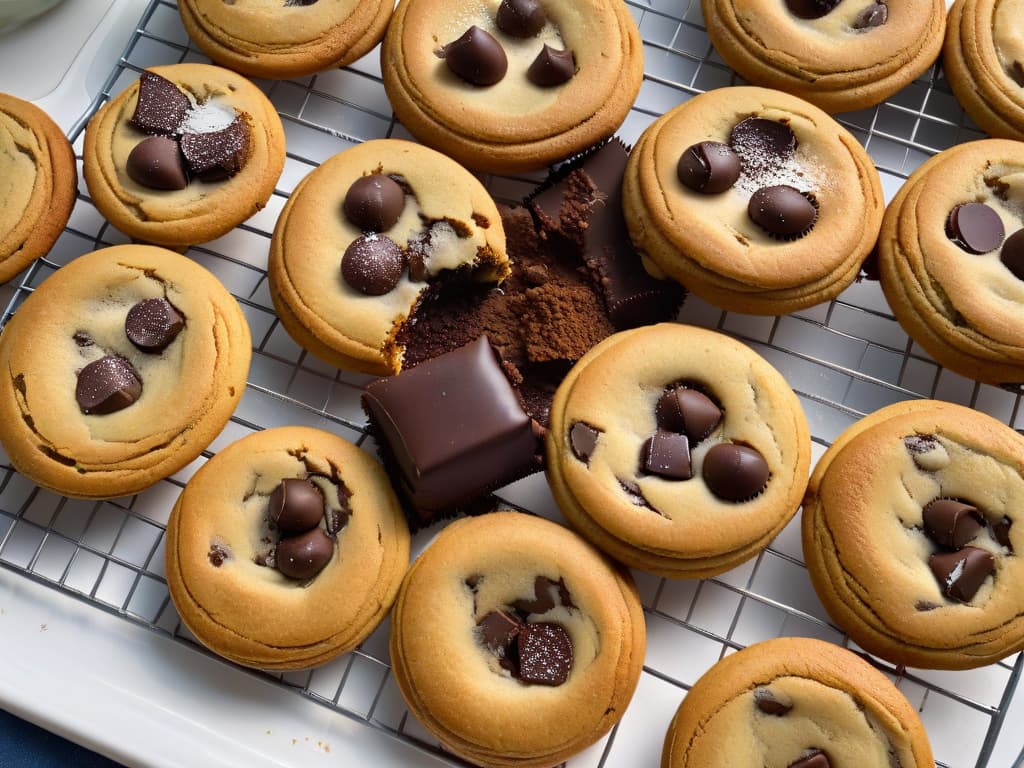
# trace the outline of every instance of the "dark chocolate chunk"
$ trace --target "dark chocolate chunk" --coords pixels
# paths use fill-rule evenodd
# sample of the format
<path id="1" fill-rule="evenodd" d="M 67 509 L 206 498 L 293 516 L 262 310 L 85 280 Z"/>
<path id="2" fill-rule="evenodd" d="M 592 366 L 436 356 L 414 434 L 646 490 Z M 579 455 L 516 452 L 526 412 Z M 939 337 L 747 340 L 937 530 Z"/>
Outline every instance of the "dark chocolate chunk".
<path id="1" fill-rule="evenodd" d="M 78 373 L 75 396 L 81 411 L 85 414 L 109 414 L 123 409 L 133 404 L 141 396 L 143 385 L 132 365 L 127 359 L 114 355 L 108 355 L 87 365 Z"/>
<path id="2" fill-rule="evenodd" d="M 927 453 L 935 449 L 939 442 L 931 435 L 912 435 L 904 438 L 904 444 L 908 451 L 913 455 L 917 455 Z"/>
<path id="3" fill-rule="evenodd" d="M 1013 548 L 1009 536 L 1012 521 L 1008 516 L 1004 516 L 999 520 L 992 524 L 992 533 L 997 542 L 1002 546 L 1013 552 Z"/>
<path id="4" fill-rule="evenodd" d="M 765 487 L 769 478 L 769 468 L 762 455 L 755 449 L 749 446 L 731 443 L 722 443 L 712 447 L 704 457 L 702 472 L 703 478 L 708 487 L 715 496 L 728 501 L 743 501 L 758 495 Z"/>
<path id="5" fill-rule="evenodd" d="M 1005 231 L 1002 221 L 994 209 L 983 203 L 965 203 L 955 206 L 948 215 L 945 227 L 947 237 L 964 250 L 973 254 L 983 254 L 995 250 L 1003 243 Z"/>
<path id="6" fill-rule="evenodd" d="M 781 717 L 789 713 L 794 708 L 792 704 L 781 700 L 771 691 L 765 688 L 758 688 L 754 694 L 755 704 L 758 710 L 768 715 Z"/>
<path id="7" fill-rule="evenodd" d="M 791 13 L 799 18 L 806 19 L 815 19 L 823 17 L 832 11 L 839 4 L 841 0 L 785 0 L 787 6 Z"/>
<path id="8" fill-rule="evenodd" d="M 461 79 L 474 85 L 487 86 L 495 84 L 503 78 L 507 70 L 507 57 L 500 43 L 484 30 L 473 24 L 461 37 L 445 46 L 441 52 L 450 70 Z"/>
<path id="9" fill-rule="evenodd" d="M 249 121 L 239 114 L 228 126 L 220 130 L 203 133 L 187 133 L 181 136 L 181 150 L 192 173 L 208 181 L 222 180 L 233 176 L 242 170 L 250 152 L 250 131 Z"/>
<path id="10" fill-rule="evenodd" d="M 795 761 L 789 764 L 788 768 L 831 768 L 831 764 L 825 753 L 819 749 L 814 751 Z"/>
<path id="11" fill-rule="evenodd" d="M 598 439 L 601 431 L 584 422 L 575 422 L 570 429 L 569 436 L 570 447 L 575 457 L 584 463 L 588 463 L 591 456 L 596 448 Z"/>
<path id="12" fill-rule="evenodd" d="M 361 294 L 376 296 L 388 293 L 398 284 L 405 266 L 405 261 L 402 252 L 396 243 L 385 235 L 372 234 L 360 236 L 350 243 L 342 257 L 341 272 L 346 283 Z"/>
<path id="13" fill-rule="evenodd" d="M 690 189 L 706 194 L 718 194 L 731 188 L 739 177 L 741 170 L 740 156 L 728 145 L 713 141 L 704 141 L 686 148 L 677 163 L 677 174 L 680 181 Z"/>
<path id="14" fill-rule="evenodd" d="M 937 499 L 928 503 L 923 510 L 924 529 L 929 538 L 940 546 L 949 549 L 959 549 L 973 539 L 986 523 L 981 513 L 974 507 L 952 499 Z"/>
<path id="15" fill-rule="evenodd" d="M 759 188 L 751 197 L 748 204 L 748 215 L 752 221 L 772 236 L 781 239 L 791 239 L 803 236 L 812 229 L 816 222 L 818 213 L 816 207 L 807 197 L 794 187 L 785 184 Z"/>
<path id="16" fill-rule="evenodd" d="M 283 534 L 301 533 L 316 527 L 324 516 L 324 498 L 319 488 L 308 479 L 300 478 L 285 478 L 270 495 L 268 511 L 269 517 Z"/>
<path id="17" fill-rule="evenodd" d="M 991 553 L 981 548 L 967 546 L 956 552 L 932 554 L 927 562 L 939 583 L 943 594 L 947 597 L 965 603 L 971 600 L 987 577 L 994 572 L 995 562 Z"/>
<path id="18" fill-rule="evenodd" d="M 663 430 L 685 434 L 689 439 L 691 445 L 695 445 L 709 436 L 721 421 L 722 413 L 716 404 L 708 397 L 698 390 L 683 386 L 676 386 L 666 391 L 659 399 L 656 405 L 655 412 L 658 427 Z"/>
<path id="19" fill-rule="evenodd" d="M 546 23 L 546 15 L 538 0 L 502 0 L 496 15 L 496 24 L 501 31 L 514 37 L 523 38 L 532 37 L 539 33 Z"/>
<path id="20" fill-rule="evenodd" d="M 540 87 L 551 87 L 563 84 L 572 78 L 575 73 L 575 63 L 573 54 L 571 50 L 557 50 L 545 44 L 527 70 L 527 78 L 534 84 Z"/>
<path id="21" fill-rule="evenodd" d="M 82 331 L 78 331 L 74 333 L 72 338 L 78 347 L 89 347 L 95 345 L 94 341 L 88 333 Z"/>
<path id="22" fill-rule="evenodd" d="M 796 152 L 797 142 L 795 135 L 788 125 L 778 121 L 754 117 L 749 117 L 735 125 L 731 130 L 729 144 L 741 158 L 743 171 L 749 176 L 757 178 L 773 173 L 783 166 Z"/>
<path id="23" fill-rule="evenodd" d="M 488 613 L 477 625 L 480 642 L 499 658 L 506 658 L 509 654 L 509 650 L 524 625 L 517 618 L 503 611 L 498 610 Z"/>
<path id="24" fill-rule="evenodd" d="M 133 126 L 146 133 L 153 134 L 176 134 L 192 105 L 186 94 L 174 83 L 152 72 L 144 71 L 139 79 L 139 92 L 135 111 L 130 121 Z"/>
<path id="25" fill-rule="evenodd" d="M 183 190 L 188 184 L 188 179 L 178 142 L 174 139 L 162 136 L 149 136 L 134 147 L 128 155 L 125 168 L 128 176 L 137 183 L 150 189 L 167 190 Z"/>
<path id="26" fill-rule="evenodd" d="M 1010 68 L 1009 67 L 1008 73 L 1010 76 L 1019 86 L 1024 87 L 1024 65 L 1019 60 L 1015 60 Z"/>
<path id="27" fill-rule="evenodd" d="M 1004 266 L 1019 280 L 1024 280 L 1024 228 L 1009 236 L 1003 245 L 1000 255 L 1000 259 Z"/>
<path id="28" fill-rule="evenodd" d="M 553 686 L 560 685 L 566 681 L 571 670 L 573 661 L 573 648 L 571 638 L 561 625 L 550 623 L 525 624 L 517 638 L 519 665 L 519 677 L 523 682 Z"/>
<path id="29" fill-rule="evenodd" d="M 370 382 L 363 395 L 363 405 L 382 441 L 391 453 L 401 473 L 402 489 L 420 511 L 436 512 L 469 502 L 533 469 L 539 445 L 529 416 L 524 411 L 485 335 L 462 347 L 421 363 L 394 376 Z"/>
<path id="30" fill-rule="evenodd" d="M 215 567 L 221 567 L 226 560 L 230 559 L 230 554 L 224 546 L 215 543 L 211 545 L 208 555 L 209 562 Z"/>
<path id="31" fill-rule="evenodd" d="M 277 569 L 284 575 L 297 580 L 305 580 L 313 578 L 326 566 L 333 556 L 335 542 L 318 526 L 306 532 L 298 535 L 280 539 L 276 547 L 275 560 Z"/>
<path id="32" fill-rule="evenodd" d="M 689 443 L 686 435 L 673 432 L 659 431 L 644 442 L 641 451 L 641 470 L 667 479 L 686 480 L 692 478 Z"/>
<path id="33" fill-rule="evenodd" d="M 382 232 L 393 226 L 401 215 L 405 202 L 405 193 L 399 184 L 386 175 L 374 173 L 357 179 L 350 187 L 344 199 L 343 210 L 349 221 L 364 232 Z"/>
<path id="34" fill-rule="evenodd" d="M 572 604 L 568 597 L 568 592 L 562 579 L 555 582 L 544 576 L 537 576 L 534 583 L 534 598 L 516 600 L 513 604 L 514 608 L 524 614 L 540 614 L 545 613 L 560 603 L 569 608 Z"/>
<path id="35" fill-rule="evenodd" d="M 154 298 L 141 301 L 132 306 L 127 314 L 125 322 L 125 333 L 129 340 L 142 351 L 152 353 L 161 352 L 176 338 L 184 326 L 184 317 L 164 298 Z"/>
<path id="36" fill-rule="evenodd" d="M 852 28 L 856 30 L 865 30 L 883 25 L 887 22 L 888 16 L 888 10 L 887 5 L 883 2 L 877 2 L 861 11 L 852 24 Z"/>

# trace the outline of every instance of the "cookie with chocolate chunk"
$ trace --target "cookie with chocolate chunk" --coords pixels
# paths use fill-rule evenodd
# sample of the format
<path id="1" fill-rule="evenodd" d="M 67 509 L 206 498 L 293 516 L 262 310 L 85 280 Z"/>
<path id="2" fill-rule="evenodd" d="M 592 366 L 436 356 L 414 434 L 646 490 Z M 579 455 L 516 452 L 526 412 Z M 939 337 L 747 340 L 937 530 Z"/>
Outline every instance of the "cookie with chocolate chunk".
<path id="1" fill-rule="evenodd" d="M 73 151 L 64 133 L 47 114 L 33 104 L 0 92 L 0 283 L 10 280 L 37 258 L 46 254 L 56 241 L 70 217 L 77 190 L 77 173 Z"/>
<path id="2" fill-rule="evenodd" d="M 886 676 L 852 652 L 818 639 L 785 637 L 764 641 L 721 659 L 698 680 L 682 702 L 666 733 L 661 768 L 710 768 L 726 765 L 767 765 L 789 768 L 834 768 L 849 765 L 908 768 L 932 768 L 934 761 L 924 726 L 913 707 Z"/>
<path id="3" fill-rule="evenodd" d="M 236 301 L 212 274 L 184 256 L 153 246 L 127 245 L 103 249 L 77 258 L 46 278 L 20 306 L 0 334 L 0 364 L 6 372 L 0 383 L 0 439 L 15 468 L 40 485 L 65 495 L 88 498 L 108 498 L 131 495 L 190 464 L 225 426 L 245 387 L 251 353 L 250 329 Z"/>
<path id="4" fill-rule="evenodd" d="M 1024 212 L 1024 143 L 991 138 L 956 146 L 929 159 L 910 176 L 887 207 L 878 244 L 878 263 L 883 291 L 900 325 L 940 364 L 970 378 L 993 384 L 1024 383 Z"/>
<path id="5" fill-rule="evenodd" d="M 870 158 L 856 139 L 823 111 L 794 96 L 762 88 L 733 87 L 701 94 L 668 112 L 647 128 L 631 153 L 624 179 L 624 207 L 632 241 L 657 267 L 703 299 L 728 310 L 754 314 L 783 315 L 834 298 L 853 281 L 876 239 L 884 209 L 880 178 Z"/>
<path id="6" fill-rule="evenodd" d="M 389 611 L 408 564 L 410 536 L 395 497 L 380 466 L 356 446 L 335 435 L 307 427 L 281 427 L 250 434 L 218 452 L 189 481 L 175 505 L 167 526 L 166 567 L 169 592 L 184 623 L 206 647 L 237 663 L 257 668 L 292 669 L 318 665 L 354 648 L 371 633 Z"/>
<path id="7" fill-rule="evenodd" d="M 183 0 L 177 4 L 182 21 L 191 39 L 216 63 L 250 76 L 283 79 L 313 74 L 320 71 L 349 64 L 364 55 L 380 42 L 392 13 L 393 3 L 382 0 L 224 0 Z"/>
<path id="8" fill-rule="evenodd" d="M 97 112 L 87 126 L 82 170 L 94 205 L 116 227 L 137 240 L 166 246 L 185 246 L 218 238 L 261 209 L 271 195 L 284 165 L 284 131 L 273 105 L 254 84 L 232 71 L 211 65 L 187 63 L 152 68 Z"/>
<path id="9" fill-rule="evenodd" d="M 1024 140 L 1024 6 L 1013 0 L 959 0 L 950 8 L 943 52 L 943 70 L 957 99 L 977 125 L 994 137 Z"/>
<path id="10" fill-rule="evenodd" d="M 1024 575 L 1018 554 L 1024 546 L 1024 436 L 979 411 L 950 403 L 922 400 L 890 405 L 853 424 L 824 454 L 812 474 L 803 510 L 804 554 L 815 589 L 832 618 L 863 649 L 895 663 L 923 668 L 966 669 L 992 663 L 1024 648 L 1024 601 L 1019 586 Z"/>
<path id="11" fill-rule="evenodd" d="M 809 428 L 796 396 L 779 373 L 751 349 L 719 333 L 685 325 L 661 324 L 615 334 L 596 346 L 577 363 L 556 392 L 546 438 L 548 478 L 556 500 L 568 520 L 589 540 L 625 564 L 674 578 L 701 578 L 721 573 L 751 557 L 764 548 L 795 514 L 806 486 L 810 446 Z"/>
<path id="12" fill-rule="evenodd" d="M 642 609 L 631 577 L 572 532 L 550 521 L 515 512 L 501 512 L 457 521 L 443 530 L 411 567 L 404 580 L 392 613 L 391 654 L 393 675 L 410 711 L 447 749 L 479 766 L 554 766 L 598 740 L 621 719 L 642 672 L 646 636 Z"/>
<path id="13" fill-rule="evenodd" d="M 775 0 L 701 0 L 708 35 L 726 63 L 753 84 L 780 89 L 811 102 L 831 113 L 853 111 L 880 103 L 923 74 L 938 58 L 946 25 L 945 4 L 942 0 Z"/>
<path id="14" fill-rule="evenodd" d="M 507 0 L 470 5 L 456 0 L 408 0 L 398 5 L 381 48 L 381 68 L 384 85 L 397 117 L 417 138 L 473 169 L 504 173 L 542 167 L 581 151 L 613 133 L 623 121 L 639 91 L 643 74 L 643 52 L 640 34 L 627 6 L 616 0 L 569 0 L 562 2 Z"/>

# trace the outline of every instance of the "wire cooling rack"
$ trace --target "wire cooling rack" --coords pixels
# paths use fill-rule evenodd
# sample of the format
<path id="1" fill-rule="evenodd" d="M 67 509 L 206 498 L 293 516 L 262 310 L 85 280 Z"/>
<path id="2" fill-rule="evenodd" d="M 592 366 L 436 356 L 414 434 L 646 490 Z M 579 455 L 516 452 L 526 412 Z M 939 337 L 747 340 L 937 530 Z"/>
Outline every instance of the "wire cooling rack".
<path id="1" fill-rule="evenodd" d="M 242 304 L 256 345 L 247 389 L 231 422 L 203 456 L 178 474 L 133 497 L 100 502 L 66 499 L 34 486 L 0 454 L 0 566 L 205 653 L 183 627 L 169 599 L 164 573 L 164 529 L 172 504 L 192 473 L 219 448 L 249 432 L 276 425 L 305 424 L 334 431 L 370 449 L 358 395 L 367 378 L 339 371 L 308 355 L 289 338 L 273 312 L 265 273 L 270 233 L 289 192 L 322 160 L 364 139 L 409 136 L 394 119 L 381 84 L 378 58 L 373 53 L 350 67 L 292 81 L 260 83 L 283 117 L 289 151 L 282 178 L 266 209 L 221 239 L 188 250 L 188 255 L 217 275 Z M 753 642 L 782 635 L 813 636 L 849 646 L 849 640 L 830 624 L 809 583 L 800 553 L 799 522 L 794 522 L 759 557 L 717 578 L 703 581 L 670 581 L 637 572 L 648 628 L 647 662 L 633 703 L 611 735 L 567 763 L 571 767 L 657 765 L 665 728 L 687 689 L 715 660 Z M 782 372 L 801 399 L 812 429 L 815 461 L 840 432 L 864 414 L 895 401 L 920 397 L 946 399 L 982 410 L 1017 428 L 1024 425 L 1020 392 L 981 385 L 942 369 L 911 341 L 894 320 L 876 283 L 865 281 L 854 285 L 835 300 L 789 316 L 768 318 L 726 313 L 690 296 L 679 318 L 736 336 L 755 348 Z M 873 659 L 920 711 L 940 766 L 1001 768 L 991 756 L 1024 665 L 1020 655 L 969 673 L 897 669 Z M 628 2 L 644 39 L 645 75 L 640 95 L 618 135 L 631 144 L 658 115 L 700 91 L 742 82 L 721 61 L 706 37 L 698 0 Z M 840 116 L 841 122 L 865 145 L 879 168 L 888 199 L 913 169 L 934 152 L 983 135 L 961 111 L 937 67 L 878 107 Z M 357 650 L 315 670 L 265 676 L 332 710 L 435 753 L 444 754 L 405 709 L 388 668 L 387 622 Z M 93 105 L 72 130 L 71 139 L 80 157 L 84 125 L 93 112 L 151 65 L 207 60 L 188 41 L 173 1 L 151 0 L 125 50 Z M 83 186 L 68 227 L 48 256 L 36 262 L 17 283 L 3 320 L 52 272 L 82 253 L 128 241 L 95 210 Z M 562 520 L 542 475 L 509 486 L 499 494 L 512 506 Z M 515 201 L 531 190 L 541 176 L 484 178 L 495 198 Z M 424 545 L 429 531 L 414 539 L 414 552 Z"/>

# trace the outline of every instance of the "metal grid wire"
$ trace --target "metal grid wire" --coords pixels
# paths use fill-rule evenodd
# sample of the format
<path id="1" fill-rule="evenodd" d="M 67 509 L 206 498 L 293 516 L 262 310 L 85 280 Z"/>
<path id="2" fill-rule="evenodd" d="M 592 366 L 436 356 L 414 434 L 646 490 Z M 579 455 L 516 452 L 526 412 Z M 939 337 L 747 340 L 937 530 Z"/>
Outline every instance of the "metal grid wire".
<path id="1" fill-rule="evenodd" d="M 194 471 L 222 446 L 252 431 L 283 424 L 305 424 L 334 431 L 370 449 L 358 397 L 366 377 L 341 372 L 308 355 L 289 338 L 273 313 L 265 272 L 270 232 L 289 192 L 320 162 L 360 140 L 409 136 L 395 121 L 380 82 L 378 58 L 371 54 L 351 67 L 293 81 L 260 83 L 284 119 L 288 151 L 284 173 L 266 209 L 221 239 L 189 249 L 188 255 L 217 275 L 240 302 L 251 325 L 255 347 L 248 387 L 231 422 L 200 459 L 174 476 L 133 497 L 98 502 L 66 499 L 39 488 L 15 472 L 0 453 L 0 565 L 204 652 L 183 628 L 169 599 L 164 572 L 164 527 L 177 494 Z M 686 690 L 716 660 L 753 642 L 782 635 L 814 636 L 849 646 L 849 640 L 829 622 L 810 585 L 803 563 L 797 521 L 757 558 L 717 578 L 704 581 L 670 581 L 637 572 L 648 628 L 647 660 L 634 703 L 610 735 L 568 763 L 571 768 L 657 764 L 665 728 Z M 954 401 L 985 411 L 1014 427 L 1024 425 L 1020 392 L 985 386 L 943 370 L 909 340 L 890 313 L 877 284 L 865 281 L 854 285 L 836 300 L 789 316 L 768 319 L 723 312 L 690 296 L 680 316 L 683 321 L 717 329 L 746 341 L 778 368 L 799 395 L 811 426 L 815 461 L 838 434 L 864 414 L 901 399 L 928 397 Z M 1024 664 L 1022 655 L 969 673 L 901 670 L 874 659 L 920 712 L 941 767 L 986 766 Z M 659 115 L 697 92 L 741 82 L 723 63 L 707 40 L 698 0 L 690 0 L 681 14 L 677 0 L 628 1 L 644 39 L 645 75 L 642 90 L 619 135 L 629 144 Z M 983 134 L 964 116 L 937 68 L 878 107 L 840 116 L 841 122 L 863 142 L 879 168 L 888 197 L 928 155 Z M 386 623 L 357 650 L 315 670 L 267 676 L 324 706 L 440 755 L 436 742 L 407 713 L 389 671 Z M 151 0 L 123 55 L 94 104 L 70 136 L 80 156 L 84 125 L 93 112 L 151 65 L 207 60 L 191 46 L 172 1 Z M 128 241 L 95 210 L 83 186 L 70 223 L 51 253 L 22 275 L 3 320 L 53 271 L 84 252 Z M 542 476 L 537 475 L 508 487 L 499 495 L 512 506 L 561 520 Z M 540 179 L 536 176 L 484 178 L 496 199 L 519 200 Z M 426 541 L 423 534 L 414 541 L 414 552 Z"/>

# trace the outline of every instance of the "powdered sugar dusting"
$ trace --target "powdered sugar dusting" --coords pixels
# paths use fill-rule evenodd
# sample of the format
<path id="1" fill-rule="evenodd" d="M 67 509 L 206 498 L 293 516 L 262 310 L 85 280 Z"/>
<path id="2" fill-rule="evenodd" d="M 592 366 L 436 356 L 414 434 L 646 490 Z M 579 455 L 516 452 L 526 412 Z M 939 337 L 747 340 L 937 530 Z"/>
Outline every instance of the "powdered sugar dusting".
<path id="1" fill-rule="evenodd" d="M 194 106 L 187 114 L 179 129 L 180 133 L 192 133 L 199 134 L 220 131 L 228 127 L 234 120 L 236 116 L 235 110 L 231 106 L 212 101 L 205 101 Z"/>

